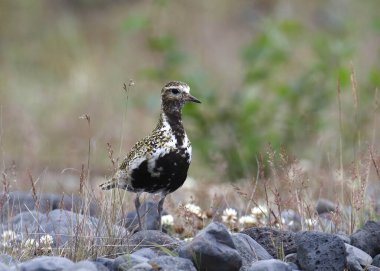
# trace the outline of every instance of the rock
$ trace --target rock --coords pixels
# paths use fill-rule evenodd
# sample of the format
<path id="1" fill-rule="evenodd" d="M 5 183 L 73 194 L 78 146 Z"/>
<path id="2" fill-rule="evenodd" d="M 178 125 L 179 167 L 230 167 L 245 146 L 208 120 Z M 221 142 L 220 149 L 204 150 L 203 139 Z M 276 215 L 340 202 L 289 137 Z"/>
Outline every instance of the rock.
<path id="1" fill-rule="evenodd" d="M 371 264 L 373 260 L 372 257 L 363 251 L 355 247 L 348 244 L 345 244 L 347 256 L 347 264 L 349 268 L 350 271 L 359 271 L 363 270 L 362 266 L 365 267 Z"/>
<path id="2" fill-rule="evenodd" d="M 161 218 L 158 215 L 157 204 L 159 203 L 152 201 L 146 201 L 140 206 L 139 211 L 139 213 L 141 217 L 142 227 L 145 230 L 159 230 L 159 222 Z M 136 229 L 137 231 L 138 226 L 138 222 L 137 215 L 136 211 L 131 211 L 126 215 L 125 220 L 124 226 L 130 230 Z M 164 209 L 162 215 L 168 214 L 167 213 Z"/>
<path id="3" fill-rule="evenodd" d="M 351 240 L 349 236 L 345 234 L 341 233 L 337 234 L 335 234 L 336 236 L 343 240 L 343 242 L 347 244 L 351 244 Z"/>
<path id="4" fill-rule="evenodd" d="M 53 242 L 52 247 L 59 247 L 70 246 L 74 239 L 76 232 L 83 235 L 90 236 L 108 236 L 108 228 L 104 221 L 98 219 L 93 217 L 76 213 L 69 211 L 56 209 L 46 214 L 34 211 L 28 212 L 23 212 L 15 216 L 8 224 L 10 229 L 16 232 L 20 237 L 38 239 L 42 236 L 47 234 L 53 236 Z M 121 237 L 125 237 L 127 233 L 126 229 L 122 227 L 114 226 L 113 232 L 120 234 Z M 99 246 L 101 239 L 97 238 L 96 241 Z M 7 230 L 6 226 L 3 230 Z"/>
<path id="5" fill-rule="evenodd" d="M 240 270 L 241 271 L 243 271 L 250 266 L 254 262 L 259 260 L 268 259 L 272 259 L 273 257 L 259 244 L 247 235 L 242 233 L 236 233 L 232 234 L 232 239 L 237 250 L 242 258 L 242 266 Z"/>
<path id="6" fill-rule="evenodd" d="M 158 256 L 156 252 L 153 252 L 155 251 L 149 248 L 143 248 L 141 249 L 140 249 L 132 253 L 134 255 L 136 255 L 144 257 L 148 259 L 152 259 Z"/>
<path id="7" fill-rule="evenodd" d="M 87 261 L 82 261 L 78 262 L 68 268 L 63 269 L 62 271 L 98 271 L 97 267 L 96 266 L 93 262 Z"/>
<path id="8" fill-rule="evenodd" d="M 10 269 L 8 265 L 4 265 L 6 264 L 0 262 L 0 271 L 9 271 Z"/>
<path id="9" fill-rule="evenodd" d="M 112 268 L 112 264 L 113 266 L 114 259 L 105 258 L 103 257 L 98 257 L 100 258 L 96 258 L 93 262 L 97 265 L 98 269 L 100 269 L 99 265 L 105 266 L 104 267 L 108 269 L 106 270 L 111 270 Z"/>
<path id="10" fill-rule="evenodd" d="M 128 241 L 129 249 L 131 250 L 145 248 L 151 248 L 157 252 L 161 252 L 160 247 L 161 246 L 171 251 L 175 249 L 180 245 L 181 241 L 178 240 L 160 231 L 154 230 L 144 230 L 136 233 L 131 236 Z"/>
<path id="11" fill-rule="evenodd" d="M 122 271 L 127 270 L 138 264 L 143 263 L 148 261 L 148 259 L 137 255 L 129 254 L 125 254 L 127 255 L 123 255 L 116 258 L 115 259 L 112 266 L 112 270 L 118 271 Z"/>
<path id="12" fill-rule="evenodd" d="M 335 212 L 337 208 L 337 205 L 331 201 L 326 199 L 320 198 L 317 203 L 316 208 L 316 210 L 319 215 L 323 213 Z"/>
<path id="13" fill-rule="evenodd" d="M 196 271 L 196 269 L 194 266 L 192 261 L 188 259 L 178 257 L 168 256 L 160 256 L 153 259 L 148 262 L 153 268 L 153 270 L 168 271 Z"/>
<path id="14" fill-rule="evenodd" d="M 302 228 L 302 220 L 299 214 L 297 213 L 293 210 L 289 209 L 281 212 L 281 217 L 282 223 L 286 228 L 288 230 L 293 232 L 297 232 L 301 230 Z"/>
<path id="15" fill-rule="evenodd" d="M 373 266 L 380 267 L 380 254 L 376 255 L 373 259 L 372 263 L 371 263 Z"/>
<path id="16" fill-rule="evenodd" d="M 95 216 L 98 214 L 98 210 L 100 210 L 100 209 L 97 203 L 93 202 L 87 202 L 80 197 L 77 196 L 72 194 L 70 195 L 65 194 L 63 195 L 56 194 L 52 194 L 51 193 L 50 198 L 52 204 L 52 208 L 53 210 L 60 209 L 69 211 L 77 213 L 84 214 L 91 216 Z"/>
<path id="17" fill-rule="evenodd" d="M 127 271 L 154 271 L 153 267 L 149 264 L 146 262 L 147 263 L 143 263 L 136 265 Z"/>
<path id="18" fill-rule="evenodd" d="M 344 242 L 339 237 L 329 234 L 318 232 L 302 232 L 296 234 L 295 239 L 297 247 L 297 257 L 300 268 L 305 271 L 320 270 L 342 271 L 346 264 L 346 248 Z"/>
<path id="19" fill-rule="evenodd" d="M 288 263 L 295 263 L 293 264 L 298 265 L 297 254 L 298 253 L 293 253 L 286 255 L 284 259 L 285 262 Z"/>
<path id="20" fill-rule="evenodd" d="M 41 256 L 28 261 L 18 265 L 18 271 L 54 271 L 68 269 L 66 270 L 71 270 L 70 267 L 71 267 L 75 264 L 72 261 L 66 258 L 53 256 Z"/>
<path id="21" fill-rule="evenodd" d="M 364 226 L 351 235 L 351 245 L 352 245 L 362 250 L 367 253 L 372 257 L 377 256 L 375 255 L 380 254 L 380 223 L 378 223 L 374 221 L 367 221 Z"/>
<path id="22" fill-rule="evenodd" d="M 179 256 L 185 258 L 192 260 L 198 271 L 222 271 L 239 270 L 242 265 L 242 257 L 240 256 L 230 235 L 227 228 L 222 224 L 217 222 L 213 222 L 197 234 L 192 241 L 179 248 Z"/>
<path id="23" fill-rule="evenodd" d="M 10 256 L 6 254 L 0 254 L 0 262 L 6 265 L 14 265 L 19 264 L 19 261 Z"/>
<path id="24" fill-rule="evenodd" d="M 366 271 L 380 271 L 380 268 L 376 266 L 370 265 L 366 267 L 365 270 Z"/>
<path id="25" fill-rule="evenodd" d="M 267 227 L 253 228 L 246 229 L 240 232 L 246 234 L 259 243 L 269 254 L 275 258 L 281 258 L 288 254 L 296 252 L 296 248 L 294 240 L 295 233 L 289 231 L 285 231 L 274 229 Z"/>
<path id="26" fill-rule="evenodd" d="M 269 260 L 265 260 L 254 262 L 247 271 L 292 271 L 292 268 L 286 263 L 282 261 L 275 259 L 271 259 Z"/>
<path id="27" fill-rule="evenodd" d="M 62 209 L 71 211 L 79 213 L 83 213 L 84 209 L 88 215 L 95 215 L 98 208 L 94 202 L 88 203 L 83 200 L 79 197 L 74 195 L 63 195 L 47 193 L 37 194 L 37 201 L 31 192 L 10 192 L 7 200 L 4 205 L 2 209 L 2 221 L 4 224 L 5 220 L 22 212 L 39 211 L 37 212 L 45 213 L 49 212 L 55 209 Z"/>

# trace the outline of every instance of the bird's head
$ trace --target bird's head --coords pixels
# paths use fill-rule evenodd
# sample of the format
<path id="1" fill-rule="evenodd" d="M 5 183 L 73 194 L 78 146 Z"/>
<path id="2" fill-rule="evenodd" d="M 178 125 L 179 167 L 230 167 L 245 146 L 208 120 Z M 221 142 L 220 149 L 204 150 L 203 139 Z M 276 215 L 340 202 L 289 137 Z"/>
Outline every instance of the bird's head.
<path id="1" fill-rule="evenodd" d="M 199 100 L 190 94 L 190 87 L 185 83 L 178 81 L 171 81 L 164 86 L 161 92 L 162 98 L 162 106 L 164 111 L 169 112 L 180 112 L 183 106 L 188 102 L 201 103 Z"/>

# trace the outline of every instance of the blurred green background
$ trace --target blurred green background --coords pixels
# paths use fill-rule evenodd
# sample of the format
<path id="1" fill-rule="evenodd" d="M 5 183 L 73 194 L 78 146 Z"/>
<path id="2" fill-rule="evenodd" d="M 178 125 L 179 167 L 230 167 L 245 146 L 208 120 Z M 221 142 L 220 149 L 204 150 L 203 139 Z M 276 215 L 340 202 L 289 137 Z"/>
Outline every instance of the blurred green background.
<path id="1" fill-rule="evenodd" d="M 202 105 L 189 105 L 185 110 L 185 125 L 193 144 L 194 161 L 189 174 L 199 180 L 234 181 L 256 175 L 257 164 L 263 161 L 269 145 L 276 151 L 284 150 L 299 159 L 308 159 L 315 168 L 339 167 L 341 138 L 344 162 L 349 163 L 359 151 L 377 143 L 377 117 L 378 113 L 376 88 L 380 86 L 380 20 L 377 1 L 325 1 L 317 0 L 303 1 L 245 0 L 237 1 L 215 0 L 170 1 L 72 0 L 6 0 L 0 2 L 0 154 L 3 171 L 15 164 L 15 171 L 22 173 L 30 170 L 37 175 L 43 172 L 61 172 L 66 169 L 80 170 L 82 164 L 87 164 L 88 140 L 91 136 L 91 176 L 109 176 L 112 165 L 108 157 L 107 142 L 113 146 L 115 156 L 123 156 L 136 140 L 147 134 L 155 125 L 160 107 L 160 89 L 168 80 L 182 80 L 190 84 L 193 94 L 203 101 Z M 358 105 L 352 92 L 351 71 L 355 70 Z M 337 93 L 338 81 L 341 89 L 341 123 L 339 117 Z M 78 117 L 87 113 L 91 118 L 90 129 L 86 121 Z M 128 88 L 128 95 L 123 89 L 124 82 L 128 85 L 132 78 L 134 85 Z"/>

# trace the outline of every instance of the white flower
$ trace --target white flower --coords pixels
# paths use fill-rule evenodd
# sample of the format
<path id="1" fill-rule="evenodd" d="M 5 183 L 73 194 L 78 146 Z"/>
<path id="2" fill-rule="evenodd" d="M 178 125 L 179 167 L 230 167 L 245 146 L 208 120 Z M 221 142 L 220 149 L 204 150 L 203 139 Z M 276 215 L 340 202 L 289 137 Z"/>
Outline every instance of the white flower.
<path id="1" fill-rule="evenodd" d="M 17 235 L 14 231 L 10 230 L 7 230 L 3 232 L 2 235 L 3 242 L 7 242 L 12 241 L 16 239 Z"/>
<path id="2" fill-rule="evenodd" d="M 186 242 L 191 242 L 193 239 L 193 237 L 190 237 L 182 239 Z"/>
<path id="3" fill-rule="evenodd" d="M 251 209 L 251 214 L 255 216 L 264 216 L 268 214 L 268 210 L 267 207 L 260 205 L 257 207 L 255 207 Z"/>
<path id="4" fill-rule="evenodd" d="M 172 215 L 168 214 L 169 215 L 164 215 L 161 217 L 161 221 L 162 225 L 173 226 L 174 224 L 174 219 Z"/>
<path id="5" fill-rule="evenodd" d="M 228 224 L 235 223 L 237 220 L 237 211 L 235 209 L 231 208 L 228 208 L 224 210 L 222 216 L 222 221 L 225 223 L 230 223 Z"/>
<path id="6" fill-rule="evenodd" d="M 200 207 L 194 204 L 189 203 L 184 206 L 184 207 L 186 211 L 195 215 L 199 217 L 202 217 L 202 211 Z"/>
<path id="7" fill-rule="evenodd" d="M 52 236 L 48 234 L 46 235 L 41 236 L 39 241 L 42 246 L 50 246 L 52 245 L 54 241 Z"/>
<path id="8" fill-rule="evenodd" d="M 26 248 L 30 248 L 29 249 L 38 247 L 38 244 L 35 239 L 27 239 L 24 243 L 24 247 Z"/>
<path id="9" fill-rule="evenodd" d="M 253 225 L 257 223 L 257 219 L 254 217 L 250 215 L 248 215 L 240 217 L 239 222 L 241 224 L 245 226 L 249 225 Z"/>

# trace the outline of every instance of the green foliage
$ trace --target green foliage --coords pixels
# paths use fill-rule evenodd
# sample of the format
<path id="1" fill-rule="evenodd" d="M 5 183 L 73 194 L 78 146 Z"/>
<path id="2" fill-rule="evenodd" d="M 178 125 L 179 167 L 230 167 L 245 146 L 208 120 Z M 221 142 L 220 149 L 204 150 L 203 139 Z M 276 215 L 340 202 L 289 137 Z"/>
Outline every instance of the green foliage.
<path id="1" fill-rule="evenodd" d="M 219 162 L 226 163 L 226 179 L 233 180 L 256 174 L 259 154 L 264 152 L 268 143 L 276 151 L 282 147 L 289 152 L 297 150 L 298 154 L 305 155 L 301 150 L 316 141 L 319 132 L 333 125 L 338 128 L 337 122 L 332 123 L 330 119 L 326 119 L 326 115 L 332 108 L 336 108 L 337 88 L 338 80 L 342 89 L 349 88 L 351 83 L 351 70 L 350 61 L 355 51 L 354 45 L 350 40 L 349 30 L 342 25 L 331 27 L 329 31 L 308 29 L 296 20 L 284 20 L 280 21 L 268 21 L 263 24 L 260 31 L 242 51 L 242 59 L 245 69 L 244 83 L 237 91 L 228 93 L 228 105 L 221 105 L 206 72 L 196 65 L 194 69 L 187 68 L 193 64 L 192 58 L 180 48 L 174 34 L 169 33 L 154 35 L 150 24 L 145 30 L 147 47 L 155 54 L 160 56 L 160 64 L 143 70 L 141 75 L 160 82 L 175 79 L 186 81 L 191 85 L 193 93 L 203 101 L 203 106 L 190 106 L 185 108 L 185 115 L 191 119 L 196 129 L 191 131 L 193 144 L 206 163 Z M 352 129 L 359 128 L 349 122 L 343 124 L 345 141 L 352 142 L 356 140 Z M 378 85 L 379 69 L 374 68 L 367 79 Z M 142 23 L 130 23 L 139 27 Z M 135 19 L 128 22 L 146 21 Z M 365 97 L 371 97 L 368 92 Z"/>

